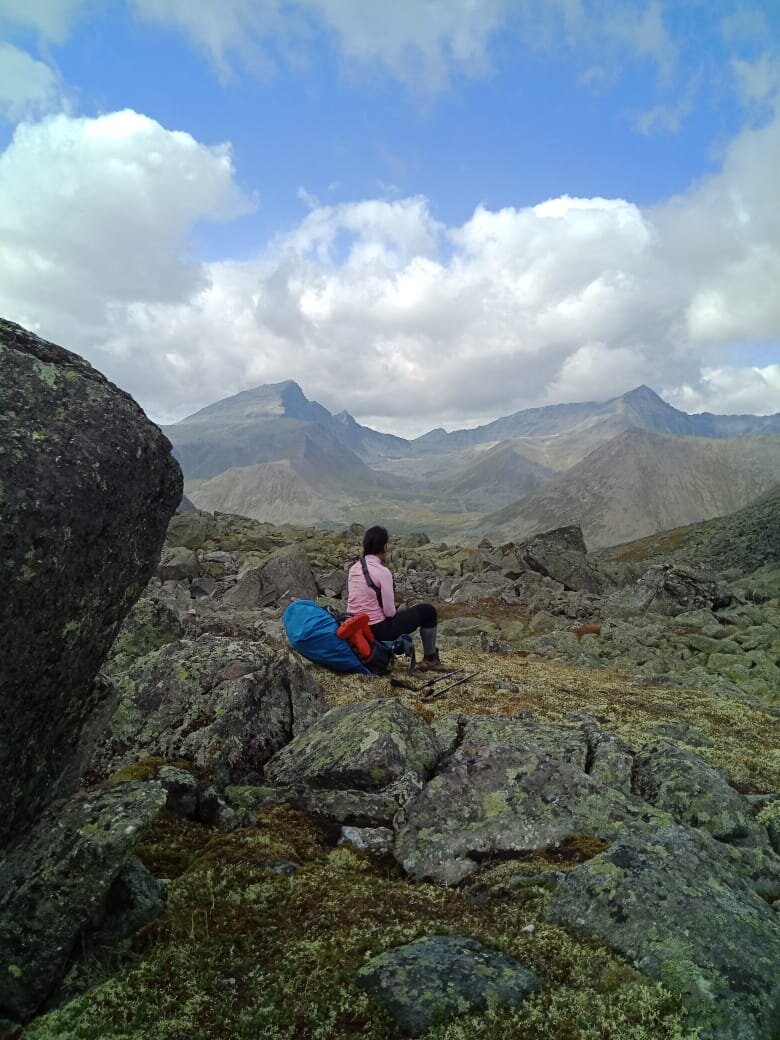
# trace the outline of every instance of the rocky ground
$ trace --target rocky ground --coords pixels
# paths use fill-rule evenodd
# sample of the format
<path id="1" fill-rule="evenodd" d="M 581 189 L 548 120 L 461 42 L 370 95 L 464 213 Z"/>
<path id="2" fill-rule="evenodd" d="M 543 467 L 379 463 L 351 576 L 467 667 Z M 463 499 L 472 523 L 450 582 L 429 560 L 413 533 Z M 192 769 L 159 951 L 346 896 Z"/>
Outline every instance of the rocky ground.
<path id="1" fill-rule="evenodd" d="M 71 823 L 70 856 L 97 859 L 94 822 L 108 815 L 127 821 L 109 851 L 122 865 L 108 892 L 90 893 L 110 910 L 85 929 L 82 915 L 32 914 L 40 871 L 48 869 L 35 834 L 0 867 L 15 878 L 25 869 L 26 957 L 0 1013 L 30 1019 L 24 1037 L 177 1040 L 204 1038 L 516 1038 L 526 1040 L 770 1039 L 780 1034 L 780 758 L 777 739 L 780 681 L 780 554 L 771 549 L 780 504 L 770 499 L 730 524 L 732 545 L 741 531 L 745 548 L 713 572 L 723 528 L 711 525 L 590 557 L 575 527 L 522 543 L 459 549 L 412 535 L 393 541 L 391 560 L 400 600 L 438 602 L 441 656 L 463 682 L 438 694 L 398 663 L 392 679 L 333 674 L 290 653 L 283 638 L 281 611 L 295 597 L 343 606 L 345 566 L 356 555 L 361 532 L 322 533 L 190 511 L 173 517 L 157 574 L 125 622 L 104 671 L 118 689 L 119 706 L 89 765 Z M 53 929 L 69 953 L 66 978 L 53 984 L 46 939 Z M 82 884 L 69 903 L 90 899 Z"/>

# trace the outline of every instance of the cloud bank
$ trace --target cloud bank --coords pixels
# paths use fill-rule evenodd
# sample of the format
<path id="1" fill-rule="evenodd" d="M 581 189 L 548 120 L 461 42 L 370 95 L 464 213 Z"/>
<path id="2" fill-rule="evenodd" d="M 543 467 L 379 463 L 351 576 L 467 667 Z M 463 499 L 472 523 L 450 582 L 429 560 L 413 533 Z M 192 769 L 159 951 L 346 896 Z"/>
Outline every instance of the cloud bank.
<path id="1" fill-rule="evenodd" d="M 295 378 L 309 396 L 385 429 L 416 434 L 437 425 L 466 426 L 539 403 L 608 398 L 644 381 L 689 410 L 769 412 L 780 409 L 780 358 L 765 358 L 759 366 L 741 365 L 737 350 L 780 339 L 780 214 L 777 208 L 776 172 L 780 165 L 780 120 L 741 134 L 729 146 L 720 171 L 659 206 L 644 210 L 627 200 L 556 198 L 531 207 L 492 211 L 481 206 L 459 227 L 438 222 L 426 199 L 367 200 L 331 207 L 319 205 L 249 260 L 203 263 L 192 256 L 188 238 L 199 221 L 236 219 L 253 205 L 237 187 L 229 146 L 208 146 L 134 112 L 122 111 L 91 119 L 60 115 L 20 127 L 0 160 L 0 312 L 85 355 L 130 393 L 160 422 L 178 418 L 211 401 L 259 383 Z"/>

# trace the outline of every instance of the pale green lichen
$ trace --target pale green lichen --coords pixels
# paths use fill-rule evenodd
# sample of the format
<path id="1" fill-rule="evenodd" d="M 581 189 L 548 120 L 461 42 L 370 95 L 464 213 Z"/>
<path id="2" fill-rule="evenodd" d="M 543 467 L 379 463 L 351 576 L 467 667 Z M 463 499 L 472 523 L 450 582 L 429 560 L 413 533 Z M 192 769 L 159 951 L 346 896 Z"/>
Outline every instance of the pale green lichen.
<path id="1" fill-rule="evenodd" d="M 56 389 L 58 382 L 59 371 L 58 366 L 36 359 L 33 363 L 33 370 L 36 376 L 51 389 Z"/>

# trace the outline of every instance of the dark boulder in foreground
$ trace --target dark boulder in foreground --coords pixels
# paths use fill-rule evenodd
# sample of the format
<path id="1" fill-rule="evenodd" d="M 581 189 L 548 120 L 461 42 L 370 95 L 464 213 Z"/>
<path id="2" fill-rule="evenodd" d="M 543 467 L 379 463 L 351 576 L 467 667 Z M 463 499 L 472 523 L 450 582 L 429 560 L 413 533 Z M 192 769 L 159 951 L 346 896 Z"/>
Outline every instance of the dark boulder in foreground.
<path id="1" fill-rule="evenodd" d="M 52 806 L 0 864 L 0 1015 L 23 1021 L 31 1017 L 54 991 L 73 957 L 90 949 L 90 932 L 102 933 L 109 929 L 113 936 L 131 933 L 162 907 L 161 901 L 139 917 L 138 894 L 111 890 L 116 882 L 118 889 L 139 889 L 139 877 L 154 884 L 139 863 L 127 860 L 134 845 L 140 842 L 166 802 L 166 792 L 160 783 L 129 783 L 85 797 L 76 796 L 63 805 Z M 130 918 L 119 924 L 117 911 L 120 901 Z"/>
<path id="2" fill-rule="evenodd" d="M 153 573 L 169 520 L 182 496 L 182 477 L 168 441 L 131 398 L 76 355 L 39 338 L 17 325 L 0 319 L 0 589 L 0 713 L 0 781 L 4 810 L 0 818 L 0 847 L 28 826 L 51 799 L 68 793 L 79 773 L 73 762 L 88 751 L 80 745 L 91 718 L 105 703 L 106 687 L 93 682 L 123 619 Z"/>

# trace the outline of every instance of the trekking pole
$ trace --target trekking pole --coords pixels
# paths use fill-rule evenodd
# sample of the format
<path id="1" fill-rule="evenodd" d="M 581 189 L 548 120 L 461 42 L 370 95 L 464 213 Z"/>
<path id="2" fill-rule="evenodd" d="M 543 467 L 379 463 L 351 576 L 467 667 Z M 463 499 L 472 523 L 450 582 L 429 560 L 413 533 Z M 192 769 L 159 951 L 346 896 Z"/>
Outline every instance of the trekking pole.
<path id="1" fill-rule="evenodd" d="M 477 676 L 480 672 L 474 672 L 457 679 L 445 686 L 431 689 L 421 697 L 422 701 L 430 701 L 437 698 L 446 692 L 456 687 Z"/>
<path id="2" fill-rule="evenodd" d="M 416 689 L 421 690 L 431 687 L 440 682 L 459 674 L 463 672 L 464 668 L 459 668 L 457 669 L 449 670 L 423 682 Z"/>

